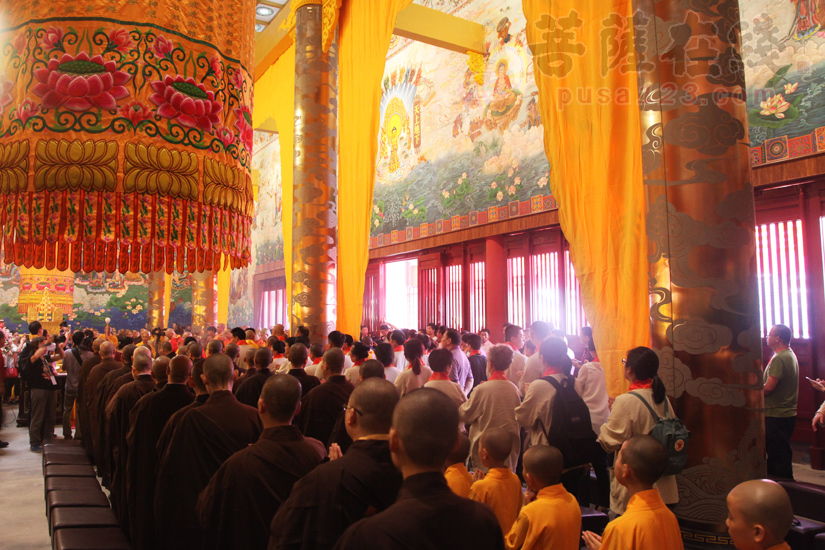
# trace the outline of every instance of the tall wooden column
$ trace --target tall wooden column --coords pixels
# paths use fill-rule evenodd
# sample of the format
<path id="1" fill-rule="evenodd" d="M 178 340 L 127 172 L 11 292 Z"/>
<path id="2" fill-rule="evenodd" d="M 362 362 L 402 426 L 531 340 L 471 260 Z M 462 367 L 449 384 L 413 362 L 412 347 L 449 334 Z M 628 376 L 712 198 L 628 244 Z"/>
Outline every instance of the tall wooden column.
<path id="1" fill-rule="evenodd" d="M 207 326 L 214 326 L 217 322 L 217 300 L 216 277 L 215 272 L 210 270 L 205 270 L 202 272 L 195 272 L 191 274 L 192 299 L 192 327 L 194 331 L 204 331 Z"/>
<path id="2" fill-rule="evenodd" d="M 761 346 L 756 274 L 754 197 L 750 179 L 749 148 L 738 5 L 728 0 L 684 3 L 679 0 L 639 0 L 635 23 L 642 113 L 643 159 L 648 202 L 646 221 L 649 244 L 652 338 L 661 360 L 660 372 L 675 403 L 676 412 L 692 431 L 688 466 L 679 479 L 681 501 L 675 510 L 690 542 L 727 544 L 725 495 L 736 483 L 765 475 Z"/>
<path id="3" fill-rule="evenodd" d="M 166 306 L 167 302 L 166 289 L 166 274 L 162 271 L 154 271 L 147 274 L 148 292 L 147 317 L 146 328 L 150 330 L 157 328 L 165 328 L 166 324 Z"/>
<path id="4" fill-rule="evenodd" d="M 309 327 L 311 342 L 325 343 L 328 333 L 335 328 L 336 319 L 337 243 L 337 44 L 334 40 L 327 54 L 322 52 L 322 1 L 302 1 L 296 12 L 295 43 L 295 152 L 293 186 L 293 246 L 292 257 L 293 273 L 290 315 L 292 326 L 305 325 Z"/>

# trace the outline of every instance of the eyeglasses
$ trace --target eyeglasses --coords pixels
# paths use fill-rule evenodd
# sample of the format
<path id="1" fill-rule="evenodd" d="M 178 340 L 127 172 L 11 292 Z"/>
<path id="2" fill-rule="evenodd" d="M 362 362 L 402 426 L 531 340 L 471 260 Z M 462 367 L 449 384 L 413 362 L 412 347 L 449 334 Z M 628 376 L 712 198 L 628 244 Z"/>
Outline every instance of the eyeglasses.
<path id="1" fill-rule="evenodd" d="M 349 406 L 345 405 L 343 408 L 344 412 L 345 411 L 348 409 L 350 409 L 360 416 L 363 416 L 363 413 L 354 407 Z"/>

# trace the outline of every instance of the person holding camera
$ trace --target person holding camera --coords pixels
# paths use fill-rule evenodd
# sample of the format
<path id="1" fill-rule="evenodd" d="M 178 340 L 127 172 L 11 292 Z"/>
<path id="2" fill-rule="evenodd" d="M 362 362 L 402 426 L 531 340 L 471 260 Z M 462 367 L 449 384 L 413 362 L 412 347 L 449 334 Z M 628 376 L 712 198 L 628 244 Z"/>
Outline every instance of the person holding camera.
<path id="1" fill-rule="evenodd" d="M 43 330 L 40 322 L 35 321 L 29 324 L 29 332 L 33 337 L 22 351 L 20 355 L 19 362 L 21 373 L 31 389 L 30 394 L 30 421 L 29 428 L 30 450 L 34 452 L 41 452 L 44 440 L 52 438 L 54 434 L 56 407 L 56 399 L 58 387 L 56 376 L 53 366 L 54 361 L 63 357 L 63 344 L 56 346 L 52 343 L 51 339 L 43 337 Z"/>

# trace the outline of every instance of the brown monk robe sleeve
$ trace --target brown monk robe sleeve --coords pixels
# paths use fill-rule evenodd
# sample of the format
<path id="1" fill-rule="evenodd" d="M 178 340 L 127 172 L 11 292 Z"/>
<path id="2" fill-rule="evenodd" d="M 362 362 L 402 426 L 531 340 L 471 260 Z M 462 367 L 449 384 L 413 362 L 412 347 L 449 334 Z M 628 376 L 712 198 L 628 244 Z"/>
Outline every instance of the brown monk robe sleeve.
<path id="1" fill-rule="evenodd" d="M 117 385 L 117 388 L 114 388 L 116 381 L 127 375 L 131 376 L 131 368 L 126 366 L 121 363 L 119 368 L 110 372 L 105 376 L 98 389 L 97 402 L 97 420 L 98 424 L 97 437 L 95 444 L 95 459 L 102 484 L 107 488 L 109 485 L 109 476 L 110 472 L 109 455 L 109 446 L 108 441 L 106 407 L 116 391 L 122 384 Z"/>
<path id="2" fill-rule="evenodd" d="M 324 446 L 317 440 L 304 438 L 295 426 L 283 426 L 265 430 L 258 442 L 236 453 L 221 466 L 199 497 L 197 512 L 204 535 L 204 550 L 235 548 L 251 550 L 265 550 L 269 537 L 269 526 L 280 505 L 289 495 L 294 483 L 308 473 L 319 464 L 325 455 Z"/>

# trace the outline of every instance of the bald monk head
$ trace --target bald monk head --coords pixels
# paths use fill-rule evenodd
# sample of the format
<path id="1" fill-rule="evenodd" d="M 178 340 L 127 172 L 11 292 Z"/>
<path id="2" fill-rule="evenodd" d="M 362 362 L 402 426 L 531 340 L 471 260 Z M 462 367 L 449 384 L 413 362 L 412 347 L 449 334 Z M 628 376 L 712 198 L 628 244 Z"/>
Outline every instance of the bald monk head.
<path id="1" fill-rule="evenodd" d="M 753 480 L 739 484 L 727 496 L 728 516 L 726 522 L 728 530 L 736 548 L 740 550 L 763 550 L 782 543 L 790 529 L 794 516 L 790 500 L 784 488 L 776 482 L 768 480 Z"/>
<path id="2" fill-rule="evenodd" d="M 232 390 L 234 364 L 227 355 L 220 354 L 210 357 L 204 361 L 202 378 L 207 389 L 210 394 L 217 391 Z"/>
<path id="3" fill-rule="evenodd" d="M 254 360 L 254 364 L 259 370 L 264 369 L 268 369 L 271 365 L 273 361 L 273 354 L 271 349 L 266 347 L 255 349 Z"/>
<path id="4" fill-rule="evenodd" d="M 389 433 L 393 417 L 393 413 L 399 401 L 398 391 L 393 384 L 381 378 L 370 378 L 359 384 L 350 396 L 345 415 L 345 427 L 352 440 L 371 435 Z"/>
<path id="5" fill-rule="evenodd" d="M 359 368 L 359 378 L 358 382 L 359 384 L 365 380 L 371 378 L 378 378 L 385 379 L 385 370 L 383 364 L 376 360 L 371 359 L 364 362 Z"/>
<path id="6" fill-rule="evenodd" d="M 208 393 L 204 380 L 204 361 L 193 365 L 191 371 L 191 379 L 196 395 L 203 395 Z"/>
<path id="7" fill-rule="evenodd" d="M 464 434 L 460 434 L 458 444 L 448 456 L 445 465 L 448 467 L 454 464 L 464 464 L 469 456 L 471 448 L 471 443 L 468 437 Z"/>
<path id="8" fill-rule="evenodd" d="M 192 362 L 187 356 L 177 356 L 170 361 L 168 357 L 163 357 L 157 360 L 159 361 L 166 360 L 168 382 L 172 384 L 183 384 L 188 380 L 191 375 L 192 369 Z"/>
<path id="9" fill-rule="evenodd" d="M 129 344 L 124 346 L 121 352 L 122 356 L 122 361 L 126 367 L 132 367 L 132 362 L 134 353 L 137 348 L 134 344 Z"/>
<path id="10" fill-rule="evenodd" d="M 300 408 L 302 389 L 296 377 L 286 374 L 277 374 L 269 377 L 264 385 L 258 403 L 258 410 L 264 429 L 281 426 L 287 426 L 291 424 L 293 418 Z"/>
<path id="11" fill-rule="evenodd" d="M 327 380 L 333 376 L 337 375 L 341 375 L 345 363 L 344 352 L 339 348 L 332 348 L 325 352 L 321 364 L 321 371 L 323 378 Z"/>
<path id="12" fill-rule="evenodd" d="M 240 353 L 240 347 L 235 343 L 230 343 L 226 345 L 224 353 L 233 361 L 234 361 L 239 357 Z"/>
<path id="13" fill-rule="evenodd" d="M 255 368 L 255 357 L 256 349 L 250 348 L 246 350 L 243 360 L 247 370 L 251 368 Z"/>
<path id="14" fill-rule="evenodd" d="M 105 340 L 100 343 L 99 349 L 99 353 L 102 359 L 113 359 L 115 351 L 115 346 L 111 341 Z"/>
<path id="15" fill-rule="evenodd" d="M 220 340 L 211 340 L 207 345 L 207 351 L 208 355 L 212 355 L 216 354 L 223 353 L 224 347 L 224 343 Z"/>
<path id="16" fill-rule="evenodd" d="M 501 428 L 490 428 L 483 432 L 480 439 L 480 449 L 479 453 L 483 466 L 487 468 L 508 468 L 507 462 L 513 447 L 513 439 L 510 433 Z"/>
<path id="17" fill-rule="evenodd" d="M 560 483 L 563 470 L 563 457 L 561 452 L 556 447 L 544 445 L 537 445 L 529 448 L 524 454 L 523 465 L 524 474 L 528 487 L 533 493 L 537 493 L 542 489 L 549 486 L 556 485 Z"/>
<path id="18" fill-rule="evenodd" d="M 390 437 L 390 447 L 393 461 L 405 478 L 411 475 L 428 471 L 441 472 L 447 456 L 458 446 L 458 408 L 453 400 L 441 391 L 431 388 L 421 388 L 405 396 L 395 409 Z"/>
<path id="19" fill-rule="evenodd" d="M 152 363 L 152 375 L 154 380 L 159 384 L 163 382 L 168 382 L 168 371 L 170 363 L 169 357 L 161 356 Z"/>
<path id="20" fill-rule="evenodd" d="M 152 362 L 151 358 L 143 354 L 139 354 L 133 357 L 132 366 L 132 375 L 134 379 L 137 379 L 139 375 L 151 374 Z"/>
<path id="21" fill-rule="evenodd" d="M 100 348 L 100 347 L 105 340 L 101 338 L 98 338 L 93 341 L 92 345 L 92 349 L 93 353 L 99 354 Z"/>
<path id="22" fill-rule="evenodd" d="M 160 344 L 160 353 L 164 355 L 169 355 L 173 351 L 172 347 L 171 342 L 165 341 Z"/>
<path id="23" fill-rule="evenodd" d="M 614 469 L 617 481 L 630 489 L 631 493 L 652 489 L 655 482 L 662 476 L 667 464 L 667 452 L 664 446 L 659 441 L 648 435 L 637 435 L 624 442 L 619 452 Z"/>

